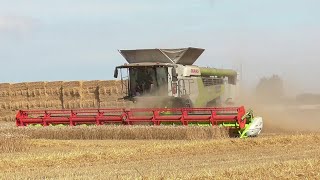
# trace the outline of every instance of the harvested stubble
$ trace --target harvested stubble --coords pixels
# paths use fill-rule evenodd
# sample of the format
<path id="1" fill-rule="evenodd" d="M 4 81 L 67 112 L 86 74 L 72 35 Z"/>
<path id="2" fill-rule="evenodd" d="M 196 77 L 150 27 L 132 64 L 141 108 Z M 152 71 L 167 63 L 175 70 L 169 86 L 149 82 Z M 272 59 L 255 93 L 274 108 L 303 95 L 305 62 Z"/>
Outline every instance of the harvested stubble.
<path id="1" fill-rule="evenodd" d="M 300 135 L 285 135 L 270 137 L 263 137 L 243 139 L 231 139 L 227 138 L 214 140 L 197 140 L 193 141 L 179 140 L 167 141 L 151 140 L 58 140 L 32 139 L 28 140 L 32 148 L 26 152 L 8 154 L 0 154 L 0 177 L 4 179 L 115 179 L 319 179 L 320 163 L 319 159 L 320 151 L 320 134 L 302 134 Z"/>
<path id="2" fill-rule="evenodd" d="M 13 128 L 2 130 L 2 132 L 10 132 L 14 134 L 18 134 L 27 136 L 34 139 L 58 139 L 62 140 L 79 139 L 87 140 L 90 139 L 94 140 L 113 139 L 126 139 L 130 140 L 145 139 L 177 140 L 211 139 L 224 138 L 229 136 L 228 130 L 226 128 L 214 127 L 194 127 L 172 126 L 89 126 L 87 127 L 80 126 L 76 127 L 35 127 L 17 128 Z"/>

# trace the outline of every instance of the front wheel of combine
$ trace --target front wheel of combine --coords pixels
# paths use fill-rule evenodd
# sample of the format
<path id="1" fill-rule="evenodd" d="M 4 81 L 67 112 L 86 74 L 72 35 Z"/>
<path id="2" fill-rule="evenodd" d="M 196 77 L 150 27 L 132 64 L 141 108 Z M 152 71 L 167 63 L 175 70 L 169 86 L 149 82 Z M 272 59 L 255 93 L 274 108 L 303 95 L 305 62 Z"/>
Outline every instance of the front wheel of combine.
<path id="1" fill-rule="evenodd" d="M 193 105 L 190 99 L 186 98 L 173 98 L 171 104 L 172 102 L 172 108 L 192 108 L 193 106 Z"/>
<path id="2" fill-rule="evenodd" d="M 221 107 L 222 106 L 222 102 L 220 97 L 217 98 L 213 100 L 208 102 L 206 106 L 207 107 Z"/>

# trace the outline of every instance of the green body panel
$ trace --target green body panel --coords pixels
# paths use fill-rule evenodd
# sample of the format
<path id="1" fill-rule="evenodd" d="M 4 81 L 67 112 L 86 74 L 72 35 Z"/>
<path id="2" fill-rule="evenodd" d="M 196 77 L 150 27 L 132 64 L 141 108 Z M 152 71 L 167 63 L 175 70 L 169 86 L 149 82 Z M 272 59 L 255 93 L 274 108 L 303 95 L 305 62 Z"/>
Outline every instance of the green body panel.
<path id="1" fill-rule="evenodd" d="M 237 76 L 237 72 L 233 70 L 227 69 L 219 69 L 213 68 L 199 67 L 201 74 L 201 76 L 211 76 L 226 77 Z"/>
<path id="2" fill-rule="evenodd" d="M 223 84 L 220 85 L 204 86 L 203 82 L 201 78 L 197 78 L 198 90 L 199 93 L 198 96 L 193 103 L 195 107 L 206 107 L 209 102 L 214 100 L 218 98 L 224 93 L 225 87 Z"/>

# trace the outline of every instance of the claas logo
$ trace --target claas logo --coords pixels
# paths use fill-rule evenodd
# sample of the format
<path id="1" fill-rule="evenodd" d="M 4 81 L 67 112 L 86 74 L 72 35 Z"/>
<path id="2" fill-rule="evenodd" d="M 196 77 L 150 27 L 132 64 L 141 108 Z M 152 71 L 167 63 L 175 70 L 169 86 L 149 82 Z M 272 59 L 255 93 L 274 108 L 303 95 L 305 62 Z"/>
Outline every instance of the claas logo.
<path id="1" fill-rule="evenodd" d="M 197 69 L 191 69 L 191 73 L 198 74 L 199 72 L 199 70 Z"/>

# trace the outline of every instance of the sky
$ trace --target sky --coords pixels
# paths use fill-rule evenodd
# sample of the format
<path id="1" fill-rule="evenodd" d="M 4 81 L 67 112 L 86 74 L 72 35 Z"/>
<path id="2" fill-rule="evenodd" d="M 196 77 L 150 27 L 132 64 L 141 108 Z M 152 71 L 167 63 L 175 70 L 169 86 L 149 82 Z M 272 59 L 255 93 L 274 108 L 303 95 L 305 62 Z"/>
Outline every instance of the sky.
<path id="1" fill-rule="evenodd" d="M 53 1 L 35 0 L 0 0 L 0 82 L 48 81 L 61 80 L 94 80 L 113 79 L 113 71 L 115 66 L 125 63 L 123 57 L 118 53 L 117 49 L 198 47 L 206 49 L 196 63 L 197 65 L 221 68 L 231 68 L 239 70 L 242 65 L 242 79 L 247 86 L 254 86 L 261 77 L 266 77 L 275 74 L 280 75 L 291 87 L 307 92 L 320 92 L 320 84 L 316 81 L 320 74 L 320 34 L 320 1 L 316 0 L 172 0 L 151 1 L 147 0 L 138 0 L 134 1 L 124 0 L 113 1 L 109 0 L 57 0 Z"/>

